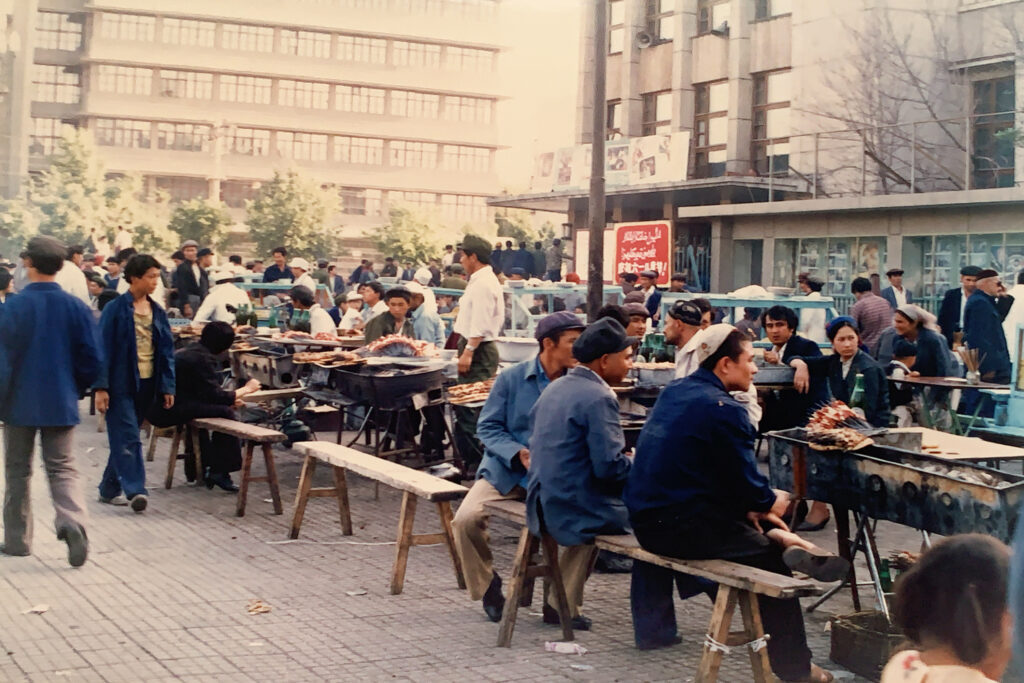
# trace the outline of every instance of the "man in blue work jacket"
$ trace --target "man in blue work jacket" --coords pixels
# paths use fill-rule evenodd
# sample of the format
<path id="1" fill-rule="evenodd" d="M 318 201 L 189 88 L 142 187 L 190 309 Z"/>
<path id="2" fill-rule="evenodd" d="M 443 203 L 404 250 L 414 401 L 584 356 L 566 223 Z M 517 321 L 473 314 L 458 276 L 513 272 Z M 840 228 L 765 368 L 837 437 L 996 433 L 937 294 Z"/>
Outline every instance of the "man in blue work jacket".
<path id="1" fill-rule="evenodd" d="M 55 523 L 58 538 L 68 543 L 70 565 L 78 567 L 86 562 L 88 546 L 85 528 L 87 512 L 72 453 L 72 433 L 79 420 L 78 399 L 98 375 L 101 359 L 92 313 L 84 303 L 63 291 L 54 278 L 64 262 L 65 246 L 49 236 L 30 239 L 24 257 L 30 282 L 17 297 L 11 298 L 0 312 L 0 421 L 4 422 L 5 490 L 3 514 L 4 544 L 0 551 L 8 555 L 26 556 L 30 554 L 32 535 L 30 484 L 34 443 L 38 431 L 56 516 Z"/>
<path id="2" fill-rule="evenodd" d="M 539 537 L 545 531 L 562 547 L 559 564 L 575 630 L 590 630 L 590 620 L 578 613 L 583 600 L 583 588 L 594 553 L 593 541 L 596 535 L 625 533 L 628 526 L 626 510 L 620 498 L 632 461 L 624 453 L 625 441 L 620 422 L 618 401 L 609 384 L 622 381 L 631 367 L 632 347 L 637 338 L 627 336 L 621 324 L 608 317 L 591 324 L 573 344 L 573 354 L 580 363 L 546 389 L 533 408 L 533 433 L 530 440 L 530 464 L 527 491 L 527 520 L 531 532 Z M 552 594 L 543 608 L 545 623 L 560 623 Z"/>
<path id="3" fill-rule="evenodd" d="M 532 429 L 531 410 L 545 388 L 576 364 L 571 348 L 585 325 L 574 315 L 563 311 L 545 317 L 537 323 L 535 333 L 540 349 L 537 356 L 513 366 L 499 374 L 482 410 L 477 425 L 477 435 L 485 449 L 476 481 L 459 507 L 453 521 L 455 541 L 472 600 L 482 600 L 485 612 L 493 622 L 500 621 L 505 601 L 501 589 L 501 579 L 494 570 L 487 529 L 488 516 L 483 504 L 496 500 L 524 500 L 527 471 L 530 461 L 529 441 Z"/>

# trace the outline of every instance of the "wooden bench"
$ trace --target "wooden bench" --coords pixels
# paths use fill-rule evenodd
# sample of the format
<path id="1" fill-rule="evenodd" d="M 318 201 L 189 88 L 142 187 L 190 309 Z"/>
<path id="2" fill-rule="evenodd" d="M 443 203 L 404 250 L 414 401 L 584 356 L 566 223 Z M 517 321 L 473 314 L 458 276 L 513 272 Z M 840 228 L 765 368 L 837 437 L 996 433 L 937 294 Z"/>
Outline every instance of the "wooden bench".
<path id="1" fill-rule="evenodd" d="M 464 590 L 466 586 L 459 558 L 455 548 L 452 527 L 451 501 L 463 498 L 468 492 L 467 488 L 402 465 L 341 445 L 323 442 L 303 442 L 295 445 L 295 450 L 305 456 L 300 478 L 289 537 L 293 539 L 298 538 L 307 502 L 312 497 L 332 497 L 337 499 L 343 535 L 353 535 L 346 476 L 346 472 L 350 471 L 404 492 L 398 525 L 397 546 L 391 581 L 391 594 L 400 594 L 403 588 L 409 550 L 411 546 L 441 543 L 446 544 L 454 567 L 458 587 Z M 427 534 L 412 534 L 418 497 L 436 504 L 442 527 L 441 533 Z M 333 467 L 334 487 L 313 488 L 311 484 L 319 460 Z"/>
<path id="2" fill-rule="evenodd" d="M 485 503 L 484 507 L 492 515 L 514 522 L 522 527 L 515 557 L 508 595 L 499 628 L 497 647 L 510 647 L 519 606 L 528 607 L 532 601 L 536 578 L 542 577 L 550 582 L 550 589 L 555 591 L 558 613 L 564 641 L 575 639 L 571 624 L 571 613 L 558 563 L 558 546 L 552 537 L 545 533 L 540 540 L 530 532 L 527 523 L 525 502 L 513 500 L 499 500 Z M 542 550 L 543 563 L 536 563 L 534 559 L 538 549 Z"/>
<path id="3" fill-rule="evenodd" d="M 224 418 L 196 418 L 189 423 L 188 430 L 191 434 L 197 479 L 201 481 L 203 476 L 198 435 L 198 430 L 203 429 L 226 434 L 239 438 L 245 445 L 236 509 L 236 515 L 242 517 L 245 513 L 249 484 L 255 482 L 267 482 L 270 489 L 275 515 L 283 514 L 283 509 L 273 453 L 273 444 L 287 440 L 287 436 L 280 432 L 259 426 Z M 165 488 L 170 489 L 172 485 L 180 443 L 186 430 L 183 425 L 173 428 L 173 438 L 168 461 Z M 256 477 L 250 475 L 255 446 L 261 444 L 267 473 L 266 476 Z M 161 430 L 161 436 L 165 436 L 168 430 Z M 150 451 L 156 447 L 151 442 Z M 158 430 L 154 430 L 154 440 Z"/>
<path id="4" fill-rule="evenodd" d="M 642 549 L 633 534 L 596 536 L 595 547 L 686 574 L 708 579 L 718 583 L 718 590 L 695 683 L 709 683 L 716 681 L 723 656 L 728 648 L 747 645 L 755 683 L 769 683 L 774 680 L 765 646 L 766 640 L 757 599 L 758 595 L 776 598 L 798 598 L 823 593 L 823 586 L 812 580 L 782 575 L 724 560 L 685 560 L 658 555 Z M 529 531 L 525 528 L 526 514 L 524 503 L 517 501 L 500 501 L 484 504 L 487 509 L 498 516 L 524 525 L 510 589 L 498 642 L 499 646 L 509 646 L 520 594 L 516 584 L 526 585 L 526 575 L 521 570 L 524 535 L 529 536 Z M 743 621 L 743 631 L 731 631 L 730 627 L 737 605 Z M 561 583 L 559 577 L 552 583 Z"/>

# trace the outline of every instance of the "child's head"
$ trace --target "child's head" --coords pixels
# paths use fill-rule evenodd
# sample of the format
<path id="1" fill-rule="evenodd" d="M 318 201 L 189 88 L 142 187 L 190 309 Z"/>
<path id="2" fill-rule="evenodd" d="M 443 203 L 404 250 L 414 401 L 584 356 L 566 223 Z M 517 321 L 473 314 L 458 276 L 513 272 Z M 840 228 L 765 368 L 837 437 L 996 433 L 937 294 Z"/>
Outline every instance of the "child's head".
<path id="1" fill-rule="evenodd" d="M 916 360 L 917 349 L 915 344 L 903 338 L 898 338 L 893 346 L 893 359 L 897 361 L 901 362 L 909 368 L 913 366 Z"/>
<path id="2" fill-rule="evenodd" d="M 919 649 L 946 648 L 964 664 L 978 668 L 985 664 L 987 676 L 999 679 L 1011 656 L 1011 620 L 1007 605 L 1010 552 L 1008 547 L 992 537 L 979 534 L 965 534 L 951 537 L 937 544 L 925 553 L 913 568 L 898 579 L 894 609 L 894 621 Z"/>

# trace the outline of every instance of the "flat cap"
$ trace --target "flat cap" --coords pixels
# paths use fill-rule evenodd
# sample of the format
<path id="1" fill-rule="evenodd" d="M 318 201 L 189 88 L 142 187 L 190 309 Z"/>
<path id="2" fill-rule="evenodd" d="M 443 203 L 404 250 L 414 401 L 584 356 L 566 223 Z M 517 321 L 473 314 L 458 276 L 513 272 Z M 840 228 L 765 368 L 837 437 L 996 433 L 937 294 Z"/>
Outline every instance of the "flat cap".
<path id="1" fill-rule="evenodd" d="M 994 277 L 999 277 L 999 273 L 994 269 L 986 268 L 979 271 L 975 277 L 979 280 Z"/>
<path id="2" fill-rule="evenodd" d="M 643 316 L 645 319 L 651 317 L 644 304 L 631 302 L 624 305 L 623 309 L 629 317 L 636 316 Z"/>
<path id="3" fill-rule="evenodd" d="M 573 345 L 573 354 L 576 359 L 584 363 L 591 362 L 607 354 L 617 353 L 629 347 L 638 340 L 634 337 L 628 336 L 620 323 L 610 318 L 603 318 L 587 327 Z"/>
<path id="4" fill-rule="evenodd" d="M 537 322 L 535 329 L 535 339 L 542 340 L 564 330 L 573 329 L 584 329 L 587 325 L 575 315 L 568 311 L 560 311 L 546 316 Z"/>
<path id="5" fill-rule="evenodd" d="M 623 304 L 638 303 L 643 304 L 645 300 L 645 296 L 643 292 L 638 290 L 634 290 L 625 295 L 623 300 Z"/>
<path id="6" fill-rule="evenodd" d="M 655 279 L 658 277 L 658 273 L 653 270 L 643 270 L 638 276 L 651 279 Z"/>
<path id="7" fill-rule="evenodd" d="M 885 272 L 886 276 L 889 277 L 897 275 L 904 275 L 904 270 L 899 267 L 892 267 Z"/>
<path id="8" fill-rule="evenodd" d="M 194 240 L 186 240 L 181 246 L 181 250 L 188 247 L 194 247 L 198 248 L 200 244 Z"/>
<path id="9" fill-rule="evenodd" d="M 199 249 L 197 253 L 197 257 L 207 256 L 213 254 L 213 250 L 207 247 Z"/>
<path id="10" fill-rule="evenodd" d="M 960 275 L 962 276 L 977 277 L 982 270 L 979 266 L 969 265 L 960 269 Z"/>
<path id="11" fill-rule="evenodd" d="M 492 250 L 490 244 L 485 240 L 479 236 L 470 234 L 463 239 L 462 250 L 467 255 L 475 255 L 481 263 L 490 264 L 491 260 L 490 256 Z"/>
<path id="12" fill-rule="evenodd" d="M 452 273 L 463 274 L 465 273 L 465 269 L 462 265 L 457 263 L 454 263 L 450 266 Z"/>

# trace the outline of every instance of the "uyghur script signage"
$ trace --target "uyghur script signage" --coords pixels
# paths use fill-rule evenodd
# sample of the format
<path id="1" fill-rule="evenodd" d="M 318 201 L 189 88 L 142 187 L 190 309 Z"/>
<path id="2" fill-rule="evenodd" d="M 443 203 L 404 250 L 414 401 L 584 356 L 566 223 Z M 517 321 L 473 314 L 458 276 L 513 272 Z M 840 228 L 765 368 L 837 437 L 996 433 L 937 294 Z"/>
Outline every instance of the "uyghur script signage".
<path id="1" fill-rule="evenodd" d="M 631 223 L 617 225 L 615 231 L 615 274 L 626 272 L 639 273 L 646 270 L 653 270 L 658 272 L 657 284 L 668 285 L 670 276 L 671 234 L 671 224 L 667 221 L 655 221 L 653 222 Z"/>

